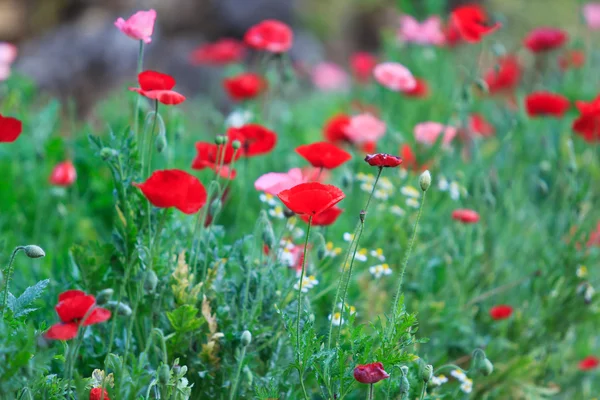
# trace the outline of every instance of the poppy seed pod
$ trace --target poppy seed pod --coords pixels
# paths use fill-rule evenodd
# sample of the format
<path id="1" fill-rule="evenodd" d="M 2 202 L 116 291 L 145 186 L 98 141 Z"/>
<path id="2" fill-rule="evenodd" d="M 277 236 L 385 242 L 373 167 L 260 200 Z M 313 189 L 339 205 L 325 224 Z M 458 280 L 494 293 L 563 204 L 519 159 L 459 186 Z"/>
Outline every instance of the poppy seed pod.
<path id="1" fill-rule="evenodd" d="M 43 249 L 40 247 L 36 245 L 28 245 L 23 248 L 23 249 L 26 255 L 30 258 L 38 258 L 45 257 L 45 253 Z"/>
<path id="2" fill-rule="evenodd" d="M 156 150 L 158 153 L 162 153 L 167 147 L 167 143 L 166 134 L 162 133 L 156 136 L 155 143 Z"/>
<path id="3" fill-rule="evenodd" d="M 493 372 L 494 368 L 492 362 L 487 358 L 485 358 L 482 363 L 481 367 L 481 371 L 483 375 L 488 376 Z"/>
<path id="4" fill-rule="evenodd" d="M 107 288 L 99 292 L 96 297 L 96 304 L 99 305 L 103 305 L 109 302 L 111 298 L 115 291 L 111 288 Z"/>
<path id="5" fill-rule="evenodd" d="M 428 169 L 420 175 L 419 180 L 419 184 L 423 192 L 427 191 L 431 184 L 431 175 Z"/>
<path id="6" fill-rule="evenodd" d="M 430 381 L 433 375 L 433 367 L 431 364 L 427 364 L 422 371 L 421 376 L 422 380 L 426 383 Z"/>
<path id="7" fill-rule="evenodd" d="M 156 274 L 153 270 L 148 270 L 144 272 L 144 280 L 143 285 L 144 289 L 147 293 L 151 293 L 154 292 L 157 286 L 158 282 L 158 278 Z"/>
<path id="8" fill-rule="evenodd" d="M 165 364 L 162 364 L 159 368 L 157 372 L 159 382 L 163 385 L 167 385 L 170 379 L 171 372 L 169 366 Z"/>
<path id="9" fill-rule="evenodd" d="M 236 150 L 240 148 L 242 144 L 241 143 L 239 140 L 234 140 L 232 143 L 232 148 Z"/>
<path id="10" fill-rule="evenodd" d="M 106 305 L 106 307 L 114 311 L 120 316 L 128 317 L 132 315 L 132 311 L 130 307 L 126 304 L 122 302 L 113 301 L 109 301 Z"/>
<path id="11" fill-rule="evenodd" d="M 215 139 L 215 143 L 218 145 L 222 145 L 226 143 L 227 140 L 225 136 L 221 135 L 217 135 Z"/>
<path id="12" fill-rule="evenodd" d="M 252 339 L 252 335 L 250 331 L 246 330 L 242 332 L 241 338 L 241 342 L 242 346 L 246 347 L 247 346 L 251 343 Z"/>

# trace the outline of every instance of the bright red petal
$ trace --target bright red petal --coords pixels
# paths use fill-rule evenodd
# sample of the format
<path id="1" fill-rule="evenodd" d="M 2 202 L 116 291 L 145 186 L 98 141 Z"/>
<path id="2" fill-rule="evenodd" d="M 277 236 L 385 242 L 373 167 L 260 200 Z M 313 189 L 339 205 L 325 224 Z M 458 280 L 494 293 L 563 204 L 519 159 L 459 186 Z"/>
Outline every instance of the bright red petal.
<path id="1" fill-rule="evenodd" d="M 91 295 L 84 295 L 82 296 L 76 296 L 67 298 L 61 301 L 56 305 L 55 309 L 61 320 L 66 323 L 83 318 L 91 307 L 95 304 L 95 297 Z"/>
<path id="2" fill-rule="evenodd" d="M 68 340 L 72 339 L 76 337 L 78 332 L 78 323 L 57 323 L 59 324 L 52 325 L 48 331 L 44 335 L 47 339 L 56 340 Z"/>
<path id="3" fill-rule="evenodd" d="M 109 310 L 99 307 L 95 307 L 83 323 L 83 325 L 87 326 L 104 322 L 111 318 L 111 313 Z"/>
<path id="4" fill-rule="evenodd" d="M 336 204 L 345 197 L 344 193 L 338 188 L 332 185 L 326 185 L 316 182 L 305 183 L 295 186 L 290 189 L 282 191 L 277 195 L 280 199 L 289 209 L 298 214 L 307 214 L 315 216 L 323 212 Z"/>
<path id="5" fill-rule="evenodd" d="M 307 145 L 302 145 L 296 148 L 296 152 L 308 161 L 313 167 L 318 168 L 335 169 L 352 158 L 350 154 L 331 143 L 327 142 L 318 142 Z"/>
<path id="6" fill-rule="evenodd" d="M 22 122 L 16 118 L 10 117 L 4 117 L 0 114 L 0 143 L 9 143 L 13 142 L 18 138 L 22 131 Z"/>
<path id="7" fill-rule="evenodd" d="M 174 78 L 167 74 L 162 73 L 155 71 L 148 70 L 148 71 L 141 72 L 138 76 L 138 81 L 142 90 L 144 91 L 163 90 L 172 90 L 176 83 Z"/>
<path id="8" fill-rule="evenodd" d="M 80 290 L 69 290 L 64 292 L 59 295 L 58 300 L 60 302 L 70 298 L 82 296 L 86 296 L 86 293 Z"/>

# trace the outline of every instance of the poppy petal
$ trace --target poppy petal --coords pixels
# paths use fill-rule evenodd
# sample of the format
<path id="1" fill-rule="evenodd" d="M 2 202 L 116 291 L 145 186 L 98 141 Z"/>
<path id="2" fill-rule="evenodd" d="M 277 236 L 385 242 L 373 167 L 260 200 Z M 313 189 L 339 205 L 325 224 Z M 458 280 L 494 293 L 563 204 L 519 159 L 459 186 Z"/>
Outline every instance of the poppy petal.
<path id="1" fill-rule="evenodd" d="M 141 72 L 138 76 L 138 81 L 142 90 L 146 91 L 163 90 L 171 90 L 175 86 L 176 82 L 174 78 L 170 75 L 150 70 Z"/>
<path id="2" fill-rule="evenodd" d="M 10 117 L 4 117 L 0 114 L 0 143 L 9 143 L 13 142 L 18 138 L 22 131 L 22 122 L 16 118 Z"/>
<path id="3" fill-rule="evenodd" d="M 55 309 L 61 320 L 66 323 L 83 318 L 91 307 L 95 304 L 95 297 L 91 295 L 79 296 L 69 297 L 61 301 L 56 305 Z"/>
<path id="4" fill-rule="evenodd" d="M 76 323 L 59 323 L 51 326 L 50 328 L 44 335 L 47 339 L 56 340 L 69 340 L 74 338 L 77 336 L 79 325 Z"/>
<path id="5" fill-rule="evenodd" d="M 92 311 L 82 324 L 85 326 L 87 326 L 104 322 L 111 318 L 111 312 L 105 308 L 97 307 L 92 310 Z"/>

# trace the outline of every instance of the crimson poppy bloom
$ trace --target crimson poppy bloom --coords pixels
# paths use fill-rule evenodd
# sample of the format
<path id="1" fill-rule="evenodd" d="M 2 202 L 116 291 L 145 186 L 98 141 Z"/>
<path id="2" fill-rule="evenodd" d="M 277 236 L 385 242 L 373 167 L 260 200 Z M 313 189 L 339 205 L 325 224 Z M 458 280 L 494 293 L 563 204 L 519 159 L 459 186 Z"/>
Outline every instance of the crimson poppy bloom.
<path id="1" fill-rule="evenodd" d="M 293 40 L 293 32 L 287 24 L 277 20 L 265 20 L 251 27 L 246 33 L 244 37 L 244 42 L 249 46 L 257 50 L 261 50 L 276 53 L 282 53 L 286 52 L 291 48 Z"/>
<path id="2" fill-rule="evenodd" d="M 66 187 L 70 186 L 76 181 L 77 175 L 74 165 L 71 161 L 64 161 L 56 165 L 52 171 L 50 176 L 49 181 L 52 185 Z"/>
<path id="3" fill-rule="evenodd" d="M 323 212 L 332 207 L 343 199 L 345 195 L 340 189 L 332 185 L 328 185 L 314 182 L 300 184 L 279 193 L 278 198 L 291 210 L 297 214 L 306 214 L 313 217 Z"/>
<path id="4" fill-rule="evenodd" d="M 495 131 L 494 126 L 489 123 L 484 117 L 484 116 L 478 113 L 474 113 L 470 115 L 469 123 L 470 129 L 473 134 L 483 137 L 488 137 L 494 135 Z"/>
<path id="5" fill-rule="evenodd" d="M 299 146 L 295 149 L 297 153 L 307 160 L 313 167 L 317 168 L 334 169 L 348 161 L 352 158 L 349 153 L 333 144 L 328 142 L 318 142 L 312 144 Z"/>
<path id="6" fill-rule="evenodd" d="M 231 98 L 236 101 L 248 100 L 256 97 L 266 89 L 267 83 L 260 75 L 253 73 L 243 73 L 230 78 L 225 78 L 223 81 L 223 87 Z"/>
<path id="7" fill-rule="evenodd" d="M 536 53 L 549 51 L 560 47 L 567 41 L 568 37 L 567 33 L 561 29 L 549 27 L 541 27 L 534 29 L 528 33 L 524 40 L 524 45 L 532 52 Z"/>
<path id="8" fill-rule="evenodd" d="M 277 142 L 277 134 L 261 125 L 257 124 L 247 124 L 240 127 L 230 127 L 227 132 L 227 134 L 229 141 L 239 140 L 242 144 L 240 150 L 243 157 L 251 157 L 268 153 L 274 148 Z"/>
<path id="9" fill-rule="evenodd" d="M 578 366 L 579 370 L 584 371 L 592 370 L 597 368 L 600 364 L 600 360 L 597 357 L 593 356 L 588 356 L 579 362 Z"/>
<path id="10" fill-rule="evenodd" d="M 404 168 L 412 170 L 416 172 L 425 170 L 429 168 L 430 163 L 422 163 L 418 162 L 417 157 L 415 153 L 408 144 L 403 144 L 400 149 L 400 153 Z"/>
<path id="11" fill-rule="evenodd" d="M 568 50 L 558 58 L 558 64 L 561 70 L 565 71 L 572 68 L 577 69 L 584 66 L 586 57 L 584 52 L 580 50 Z"/>
<path id="12" fill-rule="evenodd" d="M 497 66 L 491 69 L 484 75 L 484 79 L 488 87 L 489 93 L 493 94 L 502 91 L 512 91 L 519 83 L 521 76 L 521 67 L 516 57 L 512 55 L 508 55 L 498 59 Z"/>
<path id="13" fill-rule="evenodd" d="M 452 212 L 452 218 L 463 223 L 467 224 L 471 224 L 479 222 L 480 216 L 476 211 L 468 209 L 458 209 Z"/>
<path id="14" fill-rule="evenodd" d="M 462 40 L 461 34 L 458 29 L 452 18 L 451 18 L 446 25 L 444 29 L 445 40 L 445 44 L 449 47 L 454 47 L 459 44 Z"/>
<path id="15" fill-rule="evenodd" d="M 525 100 L 525 104 L 527 112 L 530 117 L 545 116 L 553 116 L 559 118 L 563 116 L 570 106 L 570 101 L 565 97 L 561 95 L 542 91 L 535 92 L 528 95 Z"/>
<path id="16" fill-rule="evenodd" d="M 512 307 L 508 305 L 496 305 L 489 310 L 489 313 L 492 319 L 497 320 L 503 320 L 508 318 L 512 315 L 513 311 L 513 307 Z"/>
<path id="17" fill-rule="evenodd" d="M 207 43 L 197 48 L 191 53 L 190 58 L 191 62 L 196 65 L 210 65 L 221 66 L 242 61 L 245 51 L 245 47 L 243 43 L 237 39 L 227 38 L 223 38 L 211 43 Z"/>
<path id="18" fill-rule="evenodd" d="M 578 134 L 583 137 L 587 142 L 600 141 L 600 96 L 599 96 L 591 102 L 577 101 L 576 105 L 581 115 L 573 122 L 572 129 Z"/>
<path id="19" fill-rule="evenodd" d="M 333 143 L 348 142 L 351 140 L 346 134 L 346 130 L 351 120 L 350 116 L 343 114 L 337 114 L 330 118 L 325 124 L 323 130 L 324 138 L 328 141 Z"/>
<path id="20" fill-rule="evenodd" d="M 194 176 L 184 171 L 176 169 L 169 170 L 160 170 L 156 171 L 143 183 L 133 183 L 133 185 L 139 188 L 150 203 L 159 208 L 167 208 L 174 207 L 186 214 L 194 214 L 205 205 L 207 198 L 207 193 L 201 182 Z"/>
<path id="21" fill-rule="evenodd" d="M 376 362 L 371 364 L 359 365 L 356 366 L 353 373 L 355 380 L 361 383 L 369 384 L 373 384 L 390 377 L 388 373 L 384 369 L 384 365 L 380 362 Z"/>
<path id="22" fill-rule="evenodd" d="M 90 393 L 89 400 L 110 400 L 107 390 L 100 387 L 95 387 L 90 390 Z"/>
<path id="23" fill-rule="evenodd" d="M 112 316 L 109 310 L 95 306 L 95 297 L 79 290 L 70 290 L 60 294 L 58 298 L 58 303 L 55 309 L 61 321 L 62 322 L 52 325 L 45 335 L 46 338 L 56 340 L 69 340 L 75 338 L 81 325 L 86 326 L 97 324 L 107 321 Z"/>
<path id="24" fill-rule="evenodd" d="M 138 76 L 139 88 L 130 87 L 129 90 L 134 91 L 148 98 L 159 102 L 165 105 L 176 105 L 182 103 L 186 98 L 178 92 L 172 90 L 176 83 L 175 79 L 170 75 L 150 70 L 139 73 Z"/>
<path id="25" fill-rule="evenodd" d="M 341 214 L 344 210 L 336 206 L 330 208 L 317 215 L 312 218 L 312 224 L 318 226 L 328 226 L 333 224 Z M 299 217 L 303 220 L 308 223 L 310 218 L 308 215 L 304 214 Z"/>
<path id="26" fill-rule="evenodd" d="M 451 14 L 451 19 L 461 36 L 463 40 L 471 43 L 475 43 L 480 41 L 482 37 L 492 33 L 501 27 L 500 23 L 489 24 L 487 16 L 483 8 L 477 5 L 467 5 L 456 8 Z"/>
<path id="27" fill-rule="evenodd" d="M 372 72 L 374 68 L 377 64 L 377 58 L 373 55 L 367 52 L 355 52 L 350 58 L 350 65 L 352 73 L 355 79 L 360 83 L 366 83 L 370 80 Z"/>
<path id="28" fill-rule="evenodd" d="M 427 83 L 424 79 L 416 78 L 416 85 L 413 89 L 409 90 L 403 91 L 403 94 L 408 97 L 422 98 L 426 98 L 429 94 L 429 87 Z"/>
<path id="29" fill-rule="evenodd" d="M 232 146 L 230 141 L 225 145 L 217 145 L 213 143 L 201 142 L 197 142 L 196 145 L 197 154 L 192 163 L 191 169 L 201 170 L 206 168 L 210 168 L 222 177 L 229 179 L 234 179 L 236 175 L 236 171 L 227 165 L 241 157 L 241 151 L 236 151 Z"/>
<path id="30" fill-rule="evenodd" d="M 400 157 L 384 153 L 378 153 L 376 154 L 367 154 L 364 160 L 370 165 L 382 168 L 383 167 L 396 167 L 400 165 L 404 161 Z"/>
<path id="31" fill-rule="evenodd" d="M 15 141 L 19 136 L 22 132 L 22 122 L 16 118 L 10 117 L 5 117 L 0 114 L 0 143 L 10 143 Z"/>

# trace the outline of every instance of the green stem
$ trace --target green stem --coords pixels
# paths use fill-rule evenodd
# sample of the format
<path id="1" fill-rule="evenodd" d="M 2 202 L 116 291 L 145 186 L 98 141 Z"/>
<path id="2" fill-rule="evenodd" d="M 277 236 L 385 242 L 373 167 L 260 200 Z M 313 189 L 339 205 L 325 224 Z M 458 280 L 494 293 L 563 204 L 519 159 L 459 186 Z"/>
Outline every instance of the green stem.
<path id="1" fill-rule="evenodd" d="M 426 389 L 427 383 L 425 382 L 423 382 L 421 393 L 419 398 L 420 400 L 424 400 L 425 398 L 426 393 Z"/>
<path id="2" fill-rule="evenodd" d="M 5 283 L 3 291 L 3 297 L 2 308 L 0 313 L 0 317 L 3 317 L 6 306 L 7 307 L 9 288 L 11 277 L 13 273 L 13 262 L 16 255 L 19 251 L 25 248 L 22 246 L 17 246 L 13 251 L 9 260 L 8 265 L 6 269 L 6 274 Z"/>
<path id="3" fill-rule="evenodd" d="M 134 133 L 139 142 L 139 114 L 141 98 L 141 95 L 137 95 L 135 110 L 134 119 Z M 141 39 L 139 42 L 138 60 L 137 69 L 137 74 L 141 73 L 143 68 L 144 43 Z"/>
<path id="4" fill-rule="evenodd" d="M 235 379 L 233 380 L 233 384 L 230 393 L 229 399 L 232 400 L 234 399 L 237 393 L 237 388 L 241 372 L 243 365 L 244 359 L 246 354 L 246 350 L 247 346 L 243 346 L 239 361 L 237 370 L 236 371 Z"/>
<path id="5" fill-rule="evenodd" d="M 369 391 L 368 400 L 373 400 L 374 398 L 374 384 L 371 383 L 369 389 Z"/>
<path id="6" fill-rule="evenodd" d="M 303 374 L 300 374 L 300 381 L 303 392 L 303 393 L 305 400 L 309 400 L 309 398 L 306 389 L 303 377 Z M 300 370 L 299 371 L 300 373 Z"/>
<path id="7" fill-rule="evenodd" d="M 307 231 L 305 241 L 303 255 L 302 266 L 300 280 L 298 286 L 297 302 L 298 302 L 297 310 L 296 333 L 296 351 L 298 359 L 298 364 L 300 364 L 300 330 L 301 308 L 302 288 L 302 284 L 305 272 L 306 261 L 307 255 L 307 250 L 309 238 L 312 222 L 313 217 L 312 214 L 309 218 Z"/>

